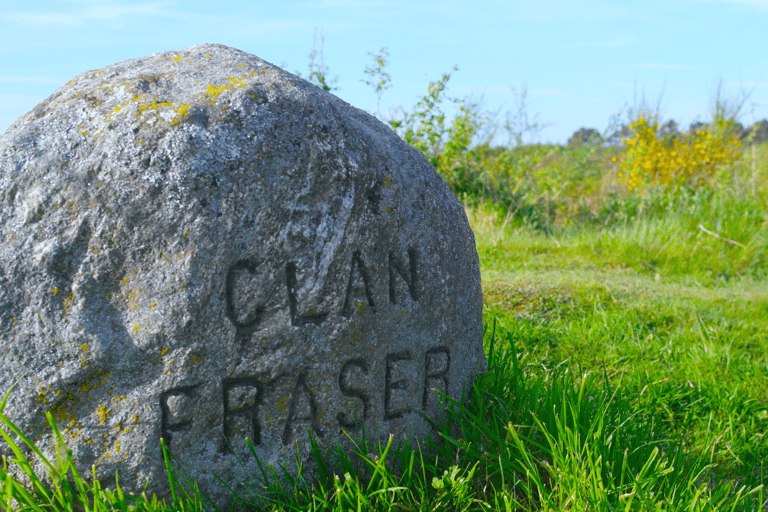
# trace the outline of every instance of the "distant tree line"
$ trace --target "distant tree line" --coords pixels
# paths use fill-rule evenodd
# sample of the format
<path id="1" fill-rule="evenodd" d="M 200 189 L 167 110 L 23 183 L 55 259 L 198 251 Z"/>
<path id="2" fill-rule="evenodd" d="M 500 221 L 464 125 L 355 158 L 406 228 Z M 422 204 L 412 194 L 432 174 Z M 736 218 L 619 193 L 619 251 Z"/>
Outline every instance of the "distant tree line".
<path id="1" fill-rule="evenodd" d="M 622 126 L 603 138 L 597 129 L 584 127 L 577 129 L 568 140 L 568 144 L 572 146 L 584 146 L 592 144 L 612 146 L 622 145 L 622 140 L 632 136 L 632 131 L 626 124 Z M 733 129 L 737 139 L 748 143 L 751 136 L 751 143 L 757 144 L 768 142 L 768 118 L 754 123 L 747 129 L 741 122 L 733 122 Z M 691 123 L 687 132 L 681 132 L 676 121 L 671 119 L 664 123 L 659 125 L 659 134 L 672 136 L 679 135 L 694 134 L 698 131 L 705 130 L 710 126 L 706 123 L 698 122 Z"/>

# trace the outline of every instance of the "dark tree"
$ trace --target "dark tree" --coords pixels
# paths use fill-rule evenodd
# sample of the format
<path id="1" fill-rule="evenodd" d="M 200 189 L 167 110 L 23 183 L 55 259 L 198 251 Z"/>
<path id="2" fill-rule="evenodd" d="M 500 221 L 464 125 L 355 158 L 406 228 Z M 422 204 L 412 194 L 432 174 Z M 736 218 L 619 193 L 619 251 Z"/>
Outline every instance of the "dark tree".
<path id="1" fill-rule="evenodd" d="M 730 128 L 733 133 L 735 138 L 739 140 L 744 140 L 748 136 L 750 132 L 744 127 L 742 123 L 736 121 Z"/>
<path id="2" fill-rule="evenodd" d="M 623 144 L 623 140 L 632 137 L 633 131 L 625 124 L 623 124 L 620 129 L 615 130 L 612 134 L 605 139 L 605 144 L 612 147 L 619 146 Z"/>
<path id="3" fill-rule="evenodd" d="M 709 125 L 705 123 L 700 122 L 696 121 L 698 122 L 691 123 L 689 127 L 689 135 L 695 135 L 697 131 L 705 131 L 707 130 Z"/>
<path id="4" fill-rule="evenodd" d="M 679 128 L 677 122 L 671 119 L 659 126 L 659 134 L 663 136 L 673 136 L 673 137 L 679 133 Z"/>
<path id="5" fill-rule="evenodd" d="M 585 145 L 599 143 L 600 139 L 600 135 L 599 131 L 593 128 L 586 128 L 582 127 L 573 134 L 568 140 L 568 144 L 572 146 Z"/>

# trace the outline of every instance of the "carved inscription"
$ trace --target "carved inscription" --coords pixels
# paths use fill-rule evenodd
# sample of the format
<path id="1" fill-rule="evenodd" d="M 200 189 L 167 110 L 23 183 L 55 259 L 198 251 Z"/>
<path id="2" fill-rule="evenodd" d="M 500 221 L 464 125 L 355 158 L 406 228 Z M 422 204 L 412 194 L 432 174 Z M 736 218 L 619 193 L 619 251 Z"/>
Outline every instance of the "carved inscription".
<path id="1" fill-rule="evenodd" d="M 374 313 L 376 310 L 371 290 L 371 286 L 369 274 L 361 255 L 360 250 L 353 253 L 348 285 L 346 291 L 344 304 L 342 308 L 342 316 L 349 317 L 352 311 L 354 297 L 359 294 L 358 289 L 360 287 L 355 276 L 356 269 L 362 280 L 364 294 L 368 304 Z"/>
<path id="2" fill-rule="evenodd" d="M 172 388 L 160 394 L 159 404 L 161 409 L 161 436 L 164 440 L 167 446 L 170 447 L 173 433 L 186 429 L 191 425 L 192 421 L 191 417 L 186 418 L 172 422 L 175 415 L 171 410 L 170 402 L 173 398 L 180 397 L 192 397 L 199 384 Z"/>
<path id="3" fill-rule="evenodd" d="M 344 396 L 358 398 L 362 403 L 362 419 L 357 416 L 357 410 L 354 418 L 350 419 L 346 413 L 340 412 L 337 415 L 337 419 L 341 427 L 349 429 L 357 429 L 368 417 L 368 413 L 370 405 L 370 397 L 366 394 L 364 390 L 350 386 L 348 380 L 354 368 L 358 368 L 367 376 L 369 365 L 363 358 L 356 358 L 348 361 L 343 365 L 338 378 L 339 388 Z"/>
<path id="4" fill-rule="evenodd" d="M 313 431 L 318 435 L 322 437 L 323 433 L 320 427 L 318 419 L 318 407 L 314 393 L 307 384 L 307 370 L 300 373 L 296 381 L 288 408 L 288 415 L 286 421 L 282 439 L 284 445 L 288 445 L 293 431 L 293 423 L 300 421 L 308 421 Z M 298 415 L 300 404 L 302 397 L 308 401 L 308 416 L 300 417 Z"/>
<path id="5" fill-rule="evenodd" d="M 284 445 L 290 444 L 296 432 L 305 431 L 307 425 L 317 436 L 324 437 L 319 419 L 328 412 L 334 413 L 340 428 L 358 430 L 371 416 L 375 392 L 351 384 L 353 374 L 369 376 L 371 364 L 362 357 L 349 359 L 340 367 L 337 382 L 341 395 L 359 400 L 363 408 L 344 411 L 333 410 L 335 403 L 324 404 L 331 407 L 332 411 L 324 411 L 310 384 L 310 369 L 301 370 L 291 382 L 284 423 L 279 426 L 279 437 Z M 435 389 L 448 394 L 449 389 L 450 351 L 445 345 L 428 349 L 424 354 L 423 386 L 407 376 L 414 375 L 420 356 L 416 357 L 408 350 L 386 354 L 383 366 L 384 388 L 379 397 L 383 420 L 394 420 L 412 412 L 420 406 L 425 413 L 439 403 L 433 398 Z M 247 426 L 244 436 L 250 437 L 254 445 L 262 445 L 264 438 L 264 405 L 278 402 L 277 383 L 291 376 L 283 373 L 269 381 L 252 376 L 224 378 L 221 383 L 223 439 L 219 449 L 228 453 L 237 424 Z M 196 418 L 186 406 L 187 417 L 179 418 L 179 405 L 172 406 L 171 402 L 180 398 L 190 399 L 198 396 L 200 384 L 172 388 L 162 393 L 159 400 L 161 412 L 161 436 L 170 448 L 174 433 L 190 429 Z"/>
<path id="6" fill-rule="evenodd" d="M 436 393 L 428 393 L 433 389 L 439 389 L 434 387 L 434 381 L 442 381 L 442 385 L 440 391 L 447 395 L 449 390 L 448 385 L 448 374 L 450 367 L 450 352 L 447 346 L 442 346 L 428 349 L 425 356 L 425 376 L 422 408 L 426 410 L 428 406 L 428 399 Z"/>
<path id="7" fill-rule="evenodd" d="M 225 286 L 226 308 L 226 316 L 236 328 L 236 338 L 242 343 L 249 340 L 254 331 L 258 329 L 264 308 L 262 304 L 252 305 L 250 310 L 246 309 L 241 303 L 247 303 L 251 301 L 243 300 L 249 297 L 247 292 L 252 292 L 250 285 L 256 275 L 256 266 L 252 261 L 240 260 L 230 267 L 226 277 Z"/>
<path id="8" fill-rule="evenodd" d="M 362 357 L 350 358 L 339 367 L 337 376 L 338 394 L 353 399 L 345 402 L 347 410 L 334 410 L 336 403 L 320 403 L 311 383 L 311 368 L 305 368 L 292 377 L 282 373 L 271 379 L 249 375 L 223 378 L 221 385 L 222 415 L 222 450 L 226 451 L 236 431 L 251 439 L 255 446 L 264 443 L 265 427 L 285 445 L 289 444 L 297 433 L 309 427 L 317 436 L 324 436 L 319 419 L 331 413 L 341 428 L 357 430 L 371 418 L 373 409 L 379 411 L 384 421 L 399 419 L 419 408 L 425 412 L 433 407 L 434 390 L 449 394 L 450 349 L 445 346 L 436 346 L 414 355 L 410 350 L 387 353 L 380 365 L 376 366 Z M 411 246 L 405 252 L 389 249 L 386 259 L 374 274 L 359 251 L 352 252 L 343 303 L 338 314 L 349 318 L 357 307 L 377 314 L 373 275 L 388 276 L 387 293 L 392 307 L 410 301 L 418 304 L 420 300 L 419 251 Z M 244 343 L 260 328 L 265 310 L 258 279 L 258 266 L 254 261 L 243 259 L 235 262 L 228 270 L 225 279 L 226 316 L 236 330 L 236 338 Z M 186 413 L 182 404 L 198 396 L 200 384 L 171 388 L 159 396 L 161 415 L 161 437 L 170 445 L 174 433 L 191 429 L 196 418 L 187 405 Z M 285 285 L 291 326 L 320 325 L 329 317 L 329 313 L 303 309 L 299 305 L 297 264 L 289 261 L 285 265 Z M 383 379 L 384 389 L 369 389 L 371 379 Z M 369 198 L 374 210 L 379 199 L 378 190 L 374 187 Z M 285 413 L 277 415 L 279 423 L 266 410 L 274 405 Z M 384 374 L 373 377 L 370 373 L 375 366 Z M 331 411 L 321 410 L 329 406 Z"/>
<path id="9" fill-rule="evenodd" d="M 394 380 L 393 376 L 396 366 L 399 362 L 406 361 L 413 359 L 410 352 L 405 351 L 386 355 L 385 366 L 385 379 L 384 402 L 384 419 L 388 420 L 400 417 L 411 411 L 410 405 L 402 405 L 398 408 L 393 410 L 393 401 L 397 398 L 392 396 L 395 390 L 401 390 L 401 393 L 407 393 L 407 381 L 404 379 Z"/>
<path id="10" fill-rule="evenodd" d="M 395 275 L 399 275 L 407 285 L 408 291 L 413 301 L 418 302 L 417 281 L 417 275 L 416 270 L 418 253 L 415 248 L 409 248 L 407 252 L 409 257 L 409 261 L 407 266 L 397 259 L 391 249 L 389 252 L 388 264 L 389 270 L 389 294 L 391 305 L 397 304 Z"/>
<path id="11" fill-rule="evenodd" d="M 349 318 L 357 307 L 365 308 L 373 314 L 377 313 L 373 275 L 381 275 L 384 271 L 388 274 L 387 292 L 392 306 L 403 304 L 408 298 L 418 305 L 420 298 L 419 292 L 420 284 L 418 269 L 419 252 L 412 246 L 406 250 L 407 259 L 400 256 L 401 251 L 389 250 L 385 268 L 373 274 L 360 251 L 354 251 L 350 260 L 349 273 L 344 292 L 344 299 L 339 315 Z M 236 337 L 243 344 L 251 339 L 252 334 L 260 328 L 265 312 L 265 306 L 258 298 L 259 286 L 257 280 L 257 264 L 247 258 L 235 262 L 228 270 L 225 281 L 226 316 L 236 329 Z M 292 326 L 301 327 L 309 325 L 321 325 L 329 316 L 328 312 L 302 313 L 297 292 L 297 263 L 288 261 L 285 266 L 286 292 L 290 321 Z"/>
<path id="12" fill-rule="evenodd" d="M 257 379 L 253 377 L 241 377 L 237 378 L 226 378 L 222 381 L 223 397 L 223 431 L 225 440 L 230 439 L 233 419 L 238 416 L 243 416 L 248 419 L 251 429 L 251 439 L 255 445 L 261 444 L 261 431 L 259 419 L 259 407 L 264 396 L 264 385 Z M 247 400 L 241 400 L 239 404 L 233 404 L 231 392 L 240 390 L 250 392 Z M 222 446 L 222 451 L 225 451 L 226 440 Z"/>
<path id="13" fill-rule="evenodd" d="M 323 313 L 319 314 L 307 315 L 299 316 L 297 311 L 298 307 L 296 296 L 296 267 L 295 263 L 289 262 L 286 266 L 286 273 L 287 293 L 289 301 L 289 308 L 291 321 L 291 325 L 298 326 L 309 324 L 321 324 L 327 315 Z"/>

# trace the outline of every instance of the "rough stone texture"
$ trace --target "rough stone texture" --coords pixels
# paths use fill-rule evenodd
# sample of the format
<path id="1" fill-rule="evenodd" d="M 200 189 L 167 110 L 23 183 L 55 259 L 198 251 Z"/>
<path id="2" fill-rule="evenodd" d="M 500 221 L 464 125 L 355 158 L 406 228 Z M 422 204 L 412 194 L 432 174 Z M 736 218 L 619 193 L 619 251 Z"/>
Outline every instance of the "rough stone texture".
<path id="1" fill-rule="evenodd" d="M 159 440 L 163 436 L 184 467 L 220 502 L 224 499 L 213 472 L 234 484 L 247 477 L 224 442 L 225 434 L 252 473 L 258 473 L 243 439 L 249 437 L 263 461 L 277 466 L 296 453 L 295 442 L 306 456 L 310 430 L 325 445 L 343 439 L 342 428 L 357 436 L 364 421 L 367 438 L 423 437 L 431 431 L 422 414 L 437 419 L 438 390 L 458 399 L 483 365 L 480 274 L 474 239 L 462 207 L 422 155 L 398 139 L 386 125 L 328 93 L 252 55 L 220 45 L 204 45 L 123 62 L 77 76 L 13 124 L 0 139 L 1 240 L 0 249 L 0 383 L 3 393 L 20 377 L 5 412 L 49 451 L 51 445 L 43 414 L 51 411 L 64 432 L 78 465 L 87 471 L 93 463 L 107 480 L 119 468 L 121 484 L 131 491 L 167 492 Z"/>

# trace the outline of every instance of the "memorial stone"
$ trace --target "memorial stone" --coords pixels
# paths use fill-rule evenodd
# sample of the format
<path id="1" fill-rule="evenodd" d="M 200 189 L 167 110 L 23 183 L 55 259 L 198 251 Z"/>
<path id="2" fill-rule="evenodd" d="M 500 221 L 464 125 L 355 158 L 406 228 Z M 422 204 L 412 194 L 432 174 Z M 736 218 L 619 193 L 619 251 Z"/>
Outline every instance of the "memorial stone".
<path id="1" fill-rule="evenodd" d="M 326 447 L 364 433 L 370 439 L 422 440 L 431 433 L 429 420 L 439 421 L 441 393 L 458 400 L 484 365 L 479 264 L 473 236 L 462 206 L 425 158 L 372 116 L 258 57 L 224 46 L 211 44 L 151 55 L 80 74 L 11 125 L 0 139 L 0 382 L 3 394 L 18 380 L 4 412 L 50 456 L 55 454 L 44 414 L 50 411 L 61 429 L 78 467 L 87 474 L 93 464 L 107 482 L 119 470 L 120 485 L 130 492 L 168 492 L 160 442 L 162 437 L 181 465 L 221 505 L 227 497 L 215 474 L 234 485 L 260 474 L 244 440 L 250 438 L 262 463 L 279 467 L 298 453 L 308 458 L 310 435 Z"/>

